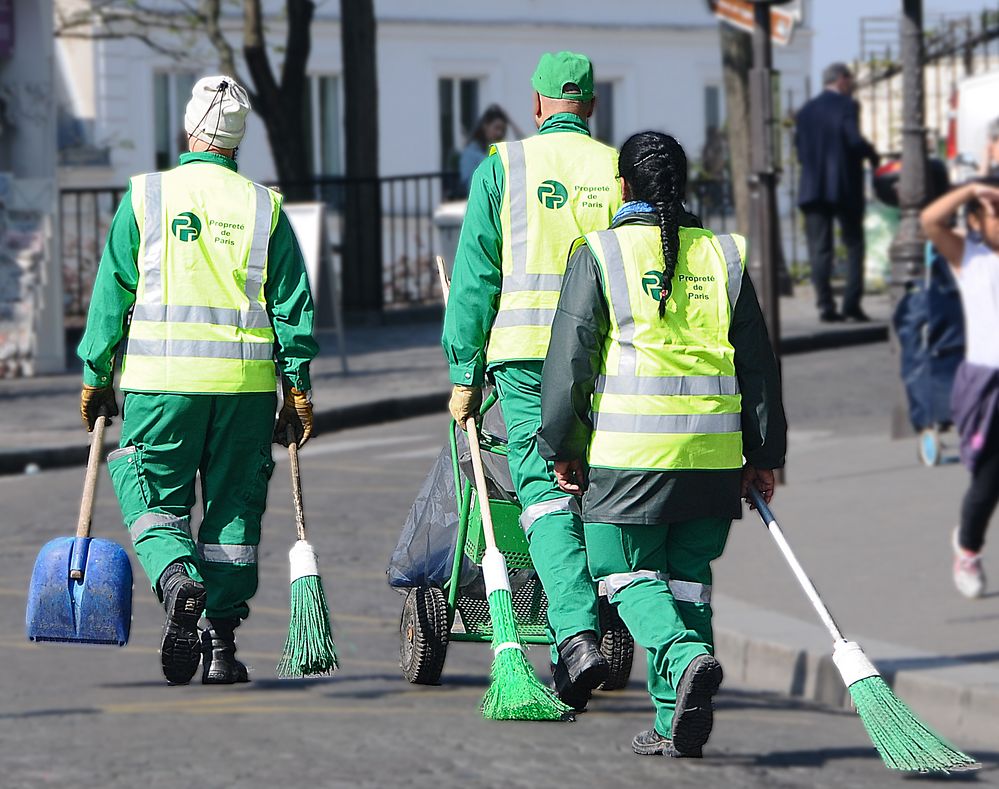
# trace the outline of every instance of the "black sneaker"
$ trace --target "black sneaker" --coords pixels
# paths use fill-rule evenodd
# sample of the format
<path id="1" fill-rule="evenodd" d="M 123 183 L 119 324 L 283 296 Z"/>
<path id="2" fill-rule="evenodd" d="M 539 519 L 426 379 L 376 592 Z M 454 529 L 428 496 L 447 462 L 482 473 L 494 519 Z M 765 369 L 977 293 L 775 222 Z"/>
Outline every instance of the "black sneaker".
<path id="1" fill-rule="evenodd" d="M 827 323 L 833 323 L 842 322 L 845 320 L 844 316 L 833 309 L 821 311 L 819 317 L 820 322 Z"/>
<path id="2" fill-rule="evenodd" d="M 596 634 L 589 630 L 569 638 L 558 645 L 559 661 L 551 667 L 555 690 L 560 699 L 579 713 L 584 710 L 594 690 L 606 680 L 609 674 L 609 665 L 599 649 L 599 644 Z"/>
<path id="3" fill-rule="evenodd" d="M 170 685 L 188 684 L 196 672 L 201 658 L 200 637 L 198 623 L 204 609 L 206 600 L 206 590 L 202 584 L 190 578 L 182 564 L 172 564 L 161 575 L 159 583 L 167 615 L 160 650 L 162 672 Z"/>
<path id="4" fill-rule="evenodd" d="M 860 307 L 849 310 L 842 313 L 845 320 L 852 322 L 864 323 L 870 322 L 870 318 Z"/>
<path id="5" fill-rule="evenodd" d="M 234 631 L 240 622 L 240 619 L 211 619 L 209 628 L 202 632 L 202 664 L 203 668 L 202 684 L 232 684 L 250 682 L 246 666 L 235 658 L 236 647 Z"/>
<path id="6" fill-rule="evenodd" d="M 699 747 L 695 752 L 681 753 L 674 746 L 672 740 L 661 735 L 654 728 L 641 732 L 635 736 L 632 742 L 633 752 L 639 755 L 662 756 L 673 758 L 701 758 L 702 754 Z"/>
<path id="7" fill-rule="evenodd" d="M 671 734 L 674 746 L 683 755 L 699 753 L 702 747 L 708 740 L 713 724 L 713 696 L 717 693 L 723 677 L 722 667 L 714 657 L 709 655 L 702 655 L 695 658 L 688 666 L 682 676 L 677 688 L 677 698 Z"/>

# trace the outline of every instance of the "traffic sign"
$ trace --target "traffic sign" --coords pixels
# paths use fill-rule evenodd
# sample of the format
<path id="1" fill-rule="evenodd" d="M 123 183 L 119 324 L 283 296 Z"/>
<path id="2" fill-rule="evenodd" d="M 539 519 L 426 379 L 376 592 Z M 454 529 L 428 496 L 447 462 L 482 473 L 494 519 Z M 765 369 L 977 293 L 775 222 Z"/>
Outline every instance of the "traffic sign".
<path id="1" fill-rule="evenodd" d="M 710 0 L 713 14 L 724 22 L 747 32 L 752 32 L 754 24 L 754 3 L 749 0 Z M 801 19 L 801 5 L 800 0 L 781 6 L 771 6 L 771 36 L 774 44 L 785 46 L 790 43 L 793 34 L 795 23 Z"/>

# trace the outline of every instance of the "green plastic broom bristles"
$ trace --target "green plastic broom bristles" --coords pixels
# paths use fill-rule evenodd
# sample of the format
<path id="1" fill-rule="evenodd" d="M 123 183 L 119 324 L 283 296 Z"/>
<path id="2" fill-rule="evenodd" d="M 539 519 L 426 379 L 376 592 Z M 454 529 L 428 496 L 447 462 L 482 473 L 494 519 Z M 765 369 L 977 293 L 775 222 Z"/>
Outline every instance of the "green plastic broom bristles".
<path id="1" fill-rule="evenodd" d="M 491 682 L 482 702 L 482 711 L 485 718 L 495 720 L 523 720 L 542 721 L 565 720 L 571 716 L 571 708 L 566 705 L 548 688 L 541 683 L 531 665 L 527 660 L 519 641 L 513 609 L 511 592 L 507 589 L 497 589 L 488 594 L 488 600 L 493 630 L 492 644 L 495 654 L 491 675 Z"/>
<path id="2" fill-rule="evenodd" d="M 880 676 L 872 676 L 853 683 L 848 689 L 854 704 L 871 739 L 887 767 L 898 770 L 923 772 L 938 771 L 948 772 L 975 769 L 979 766 L 973 758 L 953 747 L 930 729 L 897 697 Z"/>
<path id="3" fill-rule="evenodd" d="M 324 592 L 321 579 L 317 574 L 298 578 L 291 583 L 290 617 L 289 632 L 284 647 L 283 656 L 277 668 L 278 676 L 282 678 L 298 678 L 310 676 L 331 674 L 338 666 L 336 650 L 331 630 L 329 609 Z"/>

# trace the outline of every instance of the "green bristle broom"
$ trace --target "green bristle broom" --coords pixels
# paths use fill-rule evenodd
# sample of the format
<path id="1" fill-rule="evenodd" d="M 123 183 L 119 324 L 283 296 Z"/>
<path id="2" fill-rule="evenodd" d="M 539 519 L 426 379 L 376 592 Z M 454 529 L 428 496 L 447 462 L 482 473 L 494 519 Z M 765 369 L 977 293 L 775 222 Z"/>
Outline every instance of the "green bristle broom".
<path id="1" fill-rule="evenodd" d="M 338 667 L 336 650 L 332 635 L 329 610 L 318 569 L 317 553 L 306 540 L 304 512 L 297 444 L 293 430 L 289 428 L 289 455 L 298 539 L 289 554 L 291 568 L 290 615 L 289 631 L 277 672 L 280 678 L 299 678 L 308 676 L 329 674 Z"/>
<path id="2" fill-rule="evenodd" d="M 494 654 L 490 685 L 482 701 L 482 711 L 485 718 L 496 720 L 571 720 L 571 709 L 558 698 L 554 692 L 541 683 L 527 659 L 518 635 L 506 562 L 496 544 L 475 419 L 471 416 L 465 424 L 467 432 L 486 548 L 481 563 L 493 630 L 492 647 Z"/>
<path id="3" fill-rule="evenodd" d="M 757 489 L 751 485 L 748 491 L 749 497 L 820 618 L 834 640 L 833 660 L 847 686 L 854 705 L 872 741 L 887 767 L 903 771 L 924 772 L 937 771 L 944 772 L 972 770 L 981 767 L 973 758 L 955 748 L 936 734 L 924 723 L 895 695 L 857 643 L 846 640 L 785 538 L 772 512 Z"/>

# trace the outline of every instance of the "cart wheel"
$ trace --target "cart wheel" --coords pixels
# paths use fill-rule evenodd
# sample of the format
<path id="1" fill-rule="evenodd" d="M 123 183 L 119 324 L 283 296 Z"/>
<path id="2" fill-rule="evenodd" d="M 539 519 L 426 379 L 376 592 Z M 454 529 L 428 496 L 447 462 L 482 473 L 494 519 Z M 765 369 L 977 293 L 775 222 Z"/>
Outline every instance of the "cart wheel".
<path id="1" fill-rule="evenodd" d="M 410 590 L 406 597 L 400 621 L 400 665 L 407 680 L 412 684 L 434 685 L 439 683 L 445 660 L 449 641 L 449 632 L 446 599 L 441 589 L 434 587 L 419 587 Z"/>
<path id="2" fill-rule="evenodd" d="M 599 688 L 605 691 L 621 690 L 627 686 L 632 670 L 634 659 L 634 641 L 630 633 L 618 614 L 616 608 L 610 604 L 606 597 L 601 596 L 599 600 L 599 612 L 602 632 L 600 650 L 610 665 L 610 671 L 608 677 Z"/>
<path id="3" fill-rule="evenodd" d="M 931 467 L 939 465 L 941 461 L 941 443 L 939 433 L 935 428 L 923 429 L 919 436 L 919 459 L 926 466 Z"/>

